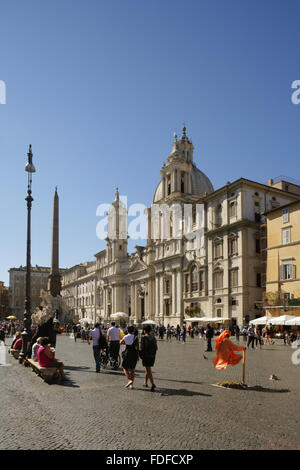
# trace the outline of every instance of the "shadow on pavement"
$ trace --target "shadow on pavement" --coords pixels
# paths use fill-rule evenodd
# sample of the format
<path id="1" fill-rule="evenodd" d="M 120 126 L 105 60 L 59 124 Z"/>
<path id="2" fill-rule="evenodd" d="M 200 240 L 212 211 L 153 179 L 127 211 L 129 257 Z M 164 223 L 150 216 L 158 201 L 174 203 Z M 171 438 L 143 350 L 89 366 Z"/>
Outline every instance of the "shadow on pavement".
<path id="1" fill-rule="evenodd" d="M 183 389 L 179 389 L 177 390 L 164 388 L 160 388 L 155 392 L 158 393 L 162 396 L 202 396 L 211 397 L 212 395 L 204 393 L 190 391 L 190 390 Z"/>
<path id="2" fill-rule="evenodd" d="M 81 366 L 64 366 L 64 369 L 67 370 L 89 370 L 90 368 L 91 367 Z"/>
<path id="3" fill-rule="evenodd" d="M 102 374 L 104 371 L 105 375 L 109 374 L 107 375 L 119 375 L 124 376 L 124 372 L 119 370 L 106 369 L 102 368 L 101 371 Z"/>
<path id="4" fill-rule="evenodd" d="M 201 385 L 202 383 L 203 382 L 198 382 L 186 380 L 167 379 L 165 378 L 156 378 L 156 381 L 162 381 L 175 382 L 179 383 L 190 384 Z"/>
<path id="5" fill-rule="evenodd" d="M 151 392 L 150 387 L 149 389 L 145 389 L 135 388 L 136 391 L 140 391 L 153 394 L 158 394 L 161 396 L 184 396 L 188 397 L 193 396 L 203 396 L 210 397 L 213 395 L 204 393 L 190 391 L 185 389 L 177 389 L 179 390 L 174 389 L 170 389 L 158 387 L 155 391 L 156 392 Z"/>
<path id="6" fill-rule="evenodd" d="M 253 387 L 248 387 L 243 390 L 248 391 L 255 391 L 269 393 L 288 393 L 291 391 L 288 389 L 277 389 L 267 388 L 260 386 L 251 386 Z"/>

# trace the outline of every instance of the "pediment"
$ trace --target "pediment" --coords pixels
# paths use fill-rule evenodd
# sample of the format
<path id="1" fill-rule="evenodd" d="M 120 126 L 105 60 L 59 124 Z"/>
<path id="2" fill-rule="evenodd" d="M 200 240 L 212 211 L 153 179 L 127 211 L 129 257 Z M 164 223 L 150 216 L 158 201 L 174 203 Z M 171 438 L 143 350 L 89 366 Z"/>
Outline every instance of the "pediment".
<path id="1" fill-rule="evenodd" d="M 147 266 L 142 260 L 138 259 L 133 259 L 132 262 L 131 266 L 129 268 L 129 272 L 140 271 L 147 269 Z"/>

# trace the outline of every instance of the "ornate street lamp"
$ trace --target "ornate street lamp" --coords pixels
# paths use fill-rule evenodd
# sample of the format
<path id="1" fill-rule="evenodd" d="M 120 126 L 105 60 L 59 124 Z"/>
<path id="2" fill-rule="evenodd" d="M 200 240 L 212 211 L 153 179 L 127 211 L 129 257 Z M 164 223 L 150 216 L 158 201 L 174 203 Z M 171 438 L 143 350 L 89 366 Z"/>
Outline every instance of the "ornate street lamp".
<path id="1" fill-rule="evenodd" d="M 24 324 L 24 329 L 22 333 L 22 350 L 19 356 L 19 364 L 25 359 L 27 355 L 28 343 L 31 339 L 31 208 L 33 200 L 31 195 L 32 175 L 36 171 L 34 166 L 32 162 L 32 149 L 30 144 L 28 154 L 28 162 L 26 165 L 25 170 L 28 174 L 28 187 L 27 196 L 25 199 L 27 202 L 27 254 L 26 277 L 26 294 L 25 301 Z"/>

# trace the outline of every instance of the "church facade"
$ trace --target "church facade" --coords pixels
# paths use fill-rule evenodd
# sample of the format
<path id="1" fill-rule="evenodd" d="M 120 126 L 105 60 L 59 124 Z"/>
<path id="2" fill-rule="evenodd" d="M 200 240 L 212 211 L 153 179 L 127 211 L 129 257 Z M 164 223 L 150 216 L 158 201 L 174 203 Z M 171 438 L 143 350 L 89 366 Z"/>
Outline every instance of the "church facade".
<path id="1" fill-rule="evenodd" d="M 72 312 L 80 318 L 88 318 L 91 322 L 108 320 L 112 313 L 123 312 L 128 314 L 131 322 L 139 324 L 144 320 L 151 319 L 160 324 L 181 325 L 187 316 L 216 317 L 241 325 L 262 314 L 261 305 L 266 269 L 264 255 L 266 239 L 264 217 L 265 212 L 298 199 L 297 194 L 277 188 L 271 184 L 266 185 L 241 178 L 215 191 L 207 176 L 196 167 L 193 156 L 194 148 L 184 126 L 179 140 L 175 134 L 171 153 L 161 168 L 161 179 L 155 190 L 152 207 L 147 210 L 148 234 L 146 246 L 137 246 L 134 254 L 128 254 L 127 241 L 126 209 L 121 202 L 118 189 L 108 215 L 108 231 L 105 249 L 95 255 L 95 261 L 76 266 L 64 272 L 62 279 L 62 295 Z"/>

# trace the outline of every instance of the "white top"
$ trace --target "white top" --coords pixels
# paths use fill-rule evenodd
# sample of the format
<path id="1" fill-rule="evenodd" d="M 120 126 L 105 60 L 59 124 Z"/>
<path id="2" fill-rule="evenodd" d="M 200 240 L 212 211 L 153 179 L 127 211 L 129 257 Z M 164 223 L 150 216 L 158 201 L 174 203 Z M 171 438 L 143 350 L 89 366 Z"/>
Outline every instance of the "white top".
<path id="1" fill-rule="evenodd" d="M 32 357 L 33 359 L 37 358 L 37 354 L 38 350 L 40 347 L 41 346 L 37 343 L 35 343 L 32 347 Z"/>
<path id="2" fill-rule="evenodd" d="M 109 328 L 108 332 L 108 336 L 110 339 L 110 341 L 120 341 L 120 329 L 114 326 L 114 327 Z"/>
<path id="3" fill-rule="evenodd" d="M 90 331 L 89 336 L 93 341 L 93 346 L 98 346 L 99 344 L 100 332 L 99 328 L 94 328 L 94 329 Z"/>
<path id="4" fill-rule="evenodd" d="M 124 336 L 124 341 L 126 345 L 132 345 L 136 337 L 134 334 L 126 334 L 128 335 Z"/>

